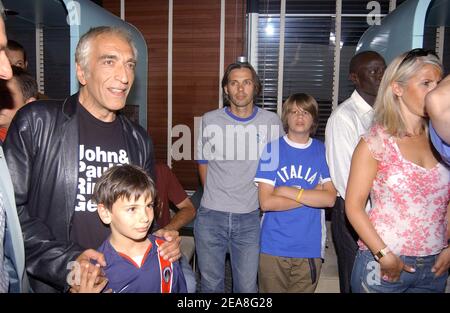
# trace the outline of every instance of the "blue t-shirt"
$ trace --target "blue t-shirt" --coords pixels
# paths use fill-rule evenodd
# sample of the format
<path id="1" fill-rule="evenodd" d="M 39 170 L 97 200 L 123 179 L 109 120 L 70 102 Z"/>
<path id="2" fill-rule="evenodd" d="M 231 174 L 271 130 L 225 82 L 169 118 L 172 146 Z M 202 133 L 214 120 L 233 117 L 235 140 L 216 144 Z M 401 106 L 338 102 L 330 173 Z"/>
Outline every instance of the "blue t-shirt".
<path id="1" fill-rule="evenodd" d="M 429 125 L 430 133 L 430 137 L 433 144 L 436 149 L 440 154 L 444 162 L 448 165 L 450 165 L 450 146 L 439 137 L 435 130 L 430 121 Z"/>
<path id="2" fill-rule="evenodd" d="M 261 252 L 267 254 L 286 257 L 305 258 L 323 258 L 326 237 L 325 214 L 324 210 L 303 205 L 301 207 L 285 211 L 273 211 L 265 212 L 262 220 L 261 237 Z M 326 161 L 324 144 L 316 139 L 311 139 L 305 144 L 298 144 L 289 140 L 286 135 L 268 144 L 261 157 L 254 181 L 258 183 L 263 182 L 275 187 L 284 186 L 292 186 L 305 189 L 314 189 L 317 184 L 331 181 L 328 167 Z M 274 167 L 275 162 L 278 166 Z M 269 162 L 273 163 L 268 166 Z"/>
<path id="3" fill-rule="evenodd" d="M 169 285 L 166 291 L 172 293 L 186 293 L 187 289 L 185 279 L 180 265 L 178 261 L 171 263 L 169 262 L 161 267 L 156 242 L 159 238 L 149 234 L 149 239 L 151 243 L 147 252 L 144 256 L 143 263 L 140 267 L 131 259 L 125 255 L 119 253 L 113 248 L 108 239 L 99 247 L 98 251 L 104 254 L 107 265 L 104 269 L 105 274 L 108 279 L 108 283 L 104 290 L 111 288 L 114 293 L 162 293 L 162 281 L 166 281 L 166 286 Z"/>

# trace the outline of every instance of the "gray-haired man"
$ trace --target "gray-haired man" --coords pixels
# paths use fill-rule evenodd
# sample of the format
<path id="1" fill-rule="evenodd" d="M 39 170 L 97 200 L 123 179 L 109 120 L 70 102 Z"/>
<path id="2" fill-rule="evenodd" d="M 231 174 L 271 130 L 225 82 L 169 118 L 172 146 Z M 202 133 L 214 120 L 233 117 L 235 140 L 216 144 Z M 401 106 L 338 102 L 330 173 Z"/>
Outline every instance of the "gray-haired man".
<path id="1" fill-rule="evenodd" d="M 72 264 L 86 264 L 94 270 L 93 259 L 102 266 L 106 266 L 103 254 L 95 251 L 111 232 L 98 218 L 95 204 L 90 201 L 96 180 L 109 167 L 119 164 L 131 164 L 140 166 L 152 175 L 153 161 L 153 145 L 146 131 L 118 112 L 123 108 L 134 80 L 134 71 L 137 60 L 137 51 L 129 34 L 120 28 L 108 27 L 98 27 L 92 29 L 80 38 L 75 55 L 77 77 L 80 84 L 80 92 L 61 101 L 57 100 L 37 101 L 22 108 L 17 114 L 9 129 L 4 145 L 14 187 L 19 216 L 25 239 L 27 270 L 31 277 L 30 282 L 35 292 L 67 291 L 70 286 L 77 291 L 76 278 L 68 274 Z M 179 244 L 180 239 L 176 231 L 166 231 L 163 235 L 167 242 L 160 247 L 161 255 L 171 260 L 178 259 L 180 255 Z"/>

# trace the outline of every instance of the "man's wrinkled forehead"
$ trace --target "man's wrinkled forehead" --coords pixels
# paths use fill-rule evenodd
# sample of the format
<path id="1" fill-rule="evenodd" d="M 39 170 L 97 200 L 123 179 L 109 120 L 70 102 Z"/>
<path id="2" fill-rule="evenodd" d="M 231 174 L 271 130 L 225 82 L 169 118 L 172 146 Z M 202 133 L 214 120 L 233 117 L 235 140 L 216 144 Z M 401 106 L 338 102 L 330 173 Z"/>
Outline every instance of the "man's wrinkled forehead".
<path id="1" fill-rule="evenodd" d="M 130 53 L 130 57 L 126 58 L 136 62 L 136 58 L 134 49 L 130 42 L 126 40 L 126 38 L 114 33 L 106 33 L 98 35 L 94 38 L 92 43 L 95 48 L 100 52 L 100 58 L 111 57 L 113 58 L 118 57 L 118 54 L 125 54 Z"/>

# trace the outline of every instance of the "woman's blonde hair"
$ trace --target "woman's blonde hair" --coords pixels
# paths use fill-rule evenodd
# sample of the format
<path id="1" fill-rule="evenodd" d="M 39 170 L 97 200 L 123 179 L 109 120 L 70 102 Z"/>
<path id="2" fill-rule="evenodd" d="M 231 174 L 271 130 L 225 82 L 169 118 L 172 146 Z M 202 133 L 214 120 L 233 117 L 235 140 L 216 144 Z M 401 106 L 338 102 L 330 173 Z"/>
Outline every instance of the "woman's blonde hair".
<path id="1" fill-rule="evenodd" d="M 407 131 L 404 118 L 401 112 L 400 103 L 398 97 L 394 94 L 392 85 L 395 82 L 404 87 L 413 76 L 427 64 L 432 65 L 439 69 L 441 76 L 443 71 L 442 65 L 438 57 L 432 52 L 421 49 L 415 49 L 404 53 L 394 59 L 386 69 L 380 84 L 374 107 L 374 123 L 383 126 L 391 136 L 401 137 L 406 135 Z M 423 119 L 423 126 L 426 131 L 427 125 L 425 118 Z"/>
<path id="2" fill-rule="evenodd" d="M 288 116 L 290 108 L 295 106 L 304 110 L 310 113 L 312 117 L 313 121 L 310 131 L 310 136 L 314 135 L 318 127 L 319 122 L 318 105 L 317 101 L 311 96 L 307 94 L 303 93 L 297 93 L 289 96 L 283 104 L 282 107 L 282 114 L 281 118 L 285 132 L 287 133 L 289 128 L 288 123 Z"/>

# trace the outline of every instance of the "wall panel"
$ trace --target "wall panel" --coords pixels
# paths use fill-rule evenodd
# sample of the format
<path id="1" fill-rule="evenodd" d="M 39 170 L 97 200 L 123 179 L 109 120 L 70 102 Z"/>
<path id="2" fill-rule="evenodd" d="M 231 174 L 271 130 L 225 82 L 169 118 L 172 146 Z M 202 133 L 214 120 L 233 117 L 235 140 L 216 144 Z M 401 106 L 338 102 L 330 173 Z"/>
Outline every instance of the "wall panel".
<path id="1" fill-rule="evenodd" d="M 172 125 L 186 124 L 191 130 L 191 138 L 190 157 L 194 158 L 194 116 L 200 116 L 206 112 L 218 108 L 219 97 L 220 17 L 221 0 L 173 0 L 173 7 L 173 114 Z M 148 47 L 149 60 L 148 105 L 148 131 L 155 144 L 155 156 L 159 162 L 166 162 L 167 148 L 167 92 L 168 16 L 168 0 L 126 0 L 125 17 L 126 21 L 136 26 L 146 39 Z M 243 55 L 245 9 L 243 1 L 232 1 L 226 0 L 225 65 L 236 60 L 237 56 Z M 173 169 L 185 189 L 196 190 L 198 185 L 197 163 L 193 160 L 172 161 Z M 115 14 L 120 15 L 120 0 L 103 0 L 103 7 Z M 179 138 L 173 138 L 174 142 Z"/>

